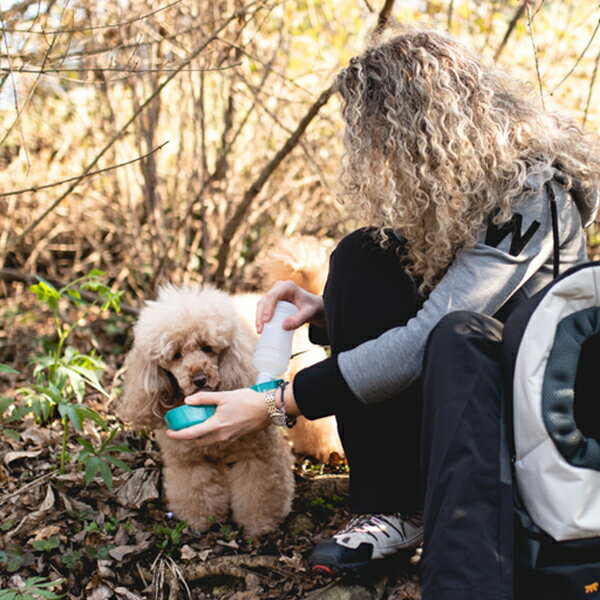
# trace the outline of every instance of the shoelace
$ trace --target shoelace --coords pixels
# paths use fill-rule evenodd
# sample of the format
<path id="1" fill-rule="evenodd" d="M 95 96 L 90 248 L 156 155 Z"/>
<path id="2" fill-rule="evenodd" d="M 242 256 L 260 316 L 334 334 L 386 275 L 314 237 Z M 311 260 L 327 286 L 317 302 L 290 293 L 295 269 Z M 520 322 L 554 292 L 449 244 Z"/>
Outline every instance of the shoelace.
<path id="1" fill-rule="evenodd" d="M 345 527 L 340 530 L 335 536 L 342 535 L 349 533 L 354 530 L 360 530 L 366 525 L 373 525 L 372 519 L 377 515 L 369 514 L 362 514 L 352 518 Z"/>
<path id="2" fill-rule="evenodd" d="M 388 537 L 388 534 L 382 529 L 383 521 L 397 530 L 398 528 L 385 519 L 385 515 L 369 514 L 362 514 L 352 518 L 348 524 L 335 535 L 335 537 L 354 532 L 364 532 L 374 535 L 373 530 L 377 533 L 382 533 Z M 406 524 L 416 528 L 422 527 L 423 521 L 422 513 L 419 512 L 411 515 L 403 515 L 399 513 L 393 513 L 390 515 L 396 518 L 401 529 L 402 535 L 406 538 Z"/>
<path id="3" fill-rule="evenodd" d="M 414 514 L 405 516 L 399 516 L 399 522 L 401 530 L 404 537 L 407 537 L 406 525 L 409 525 L 416 529 L 422 528 L 423 524 L 423 518 L 422 511 Z"/>

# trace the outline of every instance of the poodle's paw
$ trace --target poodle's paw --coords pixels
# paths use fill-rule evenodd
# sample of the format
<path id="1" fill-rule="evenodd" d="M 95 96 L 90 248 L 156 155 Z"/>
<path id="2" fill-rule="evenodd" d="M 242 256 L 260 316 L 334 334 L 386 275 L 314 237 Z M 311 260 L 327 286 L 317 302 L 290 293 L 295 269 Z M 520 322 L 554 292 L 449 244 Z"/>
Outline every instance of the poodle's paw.
<path id="1" fill-rule="evenodd" d="M 189 511 L 173 511 L 175 516 L 179 519 L 186 522 L 189 528 L 196 536 L 206 532 L 214 524 L 222 521 L 224 517 L 220 518 L 216 516 L 204 514 L 192 513 Z"/>
<path id="2" fill-rule="evenodd" d="M 249 536 L 254 537 L 258 537 L 272 532 L 279 527 L 282 521 L 281 519 L 269 518 L 257 518 L 251 522 L 237 523 L 244 528 L 244 532 Z"/>

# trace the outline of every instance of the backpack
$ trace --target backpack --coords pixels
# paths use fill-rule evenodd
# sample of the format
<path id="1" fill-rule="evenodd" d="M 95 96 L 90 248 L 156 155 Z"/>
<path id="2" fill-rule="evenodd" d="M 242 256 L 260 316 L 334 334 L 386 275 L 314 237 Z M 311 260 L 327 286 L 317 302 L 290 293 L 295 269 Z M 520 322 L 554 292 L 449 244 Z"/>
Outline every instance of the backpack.
<path id="1" fill-rule="evenodd" d="M 598 416 L 600 375 L 600 261 L 573 267 L 557 278 L 536 295 L 518 306 L 507 320 L 504 331 L 504 360 L 513 434 L 512 447 L 515 484 L 516 526 L 515 551 L 515 600 L 535 599 L 552 600 L 600 600 L 600 420 Z"/>

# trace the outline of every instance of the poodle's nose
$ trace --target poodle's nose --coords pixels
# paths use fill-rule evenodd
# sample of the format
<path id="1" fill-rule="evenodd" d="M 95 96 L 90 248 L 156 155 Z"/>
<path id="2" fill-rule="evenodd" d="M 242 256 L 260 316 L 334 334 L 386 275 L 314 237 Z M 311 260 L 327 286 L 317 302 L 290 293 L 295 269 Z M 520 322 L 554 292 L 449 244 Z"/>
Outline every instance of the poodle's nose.
<path id="1" fill-rule="evenodd" d="M 195 386 L 200 389 L 204 387 L 207 383 L 207 379 L 206 375 L 202 374 L 198 374 L 193 377 L 192 381 Z"/>

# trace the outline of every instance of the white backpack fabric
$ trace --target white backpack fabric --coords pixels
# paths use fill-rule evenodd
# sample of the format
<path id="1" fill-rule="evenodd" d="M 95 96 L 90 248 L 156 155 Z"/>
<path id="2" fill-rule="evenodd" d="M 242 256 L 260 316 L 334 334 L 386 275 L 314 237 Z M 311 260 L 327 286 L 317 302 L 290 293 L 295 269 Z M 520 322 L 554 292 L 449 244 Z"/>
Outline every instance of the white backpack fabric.
<path id="1" fill-rule="evenodd" d="M 600 335 L 600 263 L 590 263 L 573 269 L 552 283 L 529 317 L 519 345 L 514 366 L 513 399 L 515 470 L 518 495 L 535 524 L 557 541 L 575 540 L 600 536 L 600 445 L 597 440 L 582 433 L 582 424 L 576 422 L 574 405 L 579 362 L 582 348 L 587 341 Z M 594 379 L 588 375 L 585 402 L 597 397 L 596 408 L 600 408 L 600 359 L 599 355 L 595 360 L 597 365 L 596 388 L 591 391 L 589 382 Z"/>

